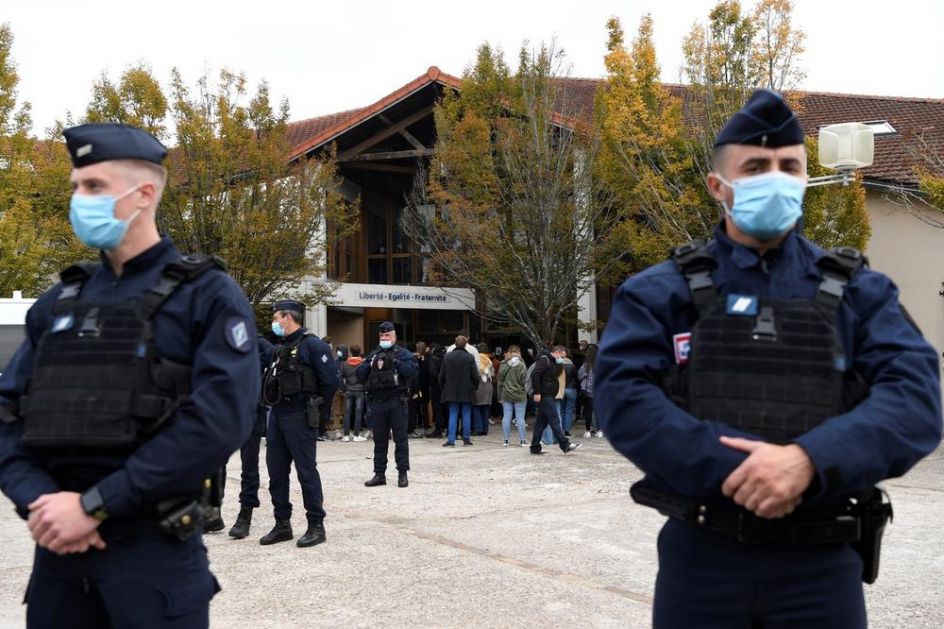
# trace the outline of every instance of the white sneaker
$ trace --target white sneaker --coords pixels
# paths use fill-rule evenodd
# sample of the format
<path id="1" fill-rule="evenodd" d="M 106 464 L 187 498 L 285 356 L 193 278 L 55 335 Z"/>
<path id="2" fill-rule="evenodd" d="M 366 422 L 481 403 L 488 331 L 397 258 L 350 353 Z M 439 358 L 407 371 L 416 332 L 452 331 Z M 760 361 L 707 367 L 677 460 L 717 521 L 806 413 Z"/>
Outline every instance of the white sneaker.
<path id="1" fill-rule="evenodd" d="M 348 435 L 344 435 L 340 440 L 340 441 L 345 442 L 349 442 L 351 441 L 351 437 Z"/>
<path id="2" fill-rule="evenodd" d="M 366 438 L 359 435 L 355 435 L 352 440 L 352 441 L 357 442 L 362 442 L 367 440 Z"/>
<path id="3" fill-rule="evenodd" d="M 525 441 L 520 441 L 520 447 L 525 448 L 523 447 L 528 447 L 528 443 Z"/>
<path id="4" fill-rule="evenodd" d="M 591 433 L 588 431 L 586 431 L 583 436 L 584 439 L 588 439 L 591 438 Z"/>
<path id="5" fill-rule="evenodd" d="M 509 442 L 507 440 L 503 442 L 503 447 L 507 447 L 509 446 Z"/>
<path id="6" fill-rule="evenodd" d="M 599 430 L 598 430 L 595 437 L 602 438 L 604 437 L 603 431 Z"/>

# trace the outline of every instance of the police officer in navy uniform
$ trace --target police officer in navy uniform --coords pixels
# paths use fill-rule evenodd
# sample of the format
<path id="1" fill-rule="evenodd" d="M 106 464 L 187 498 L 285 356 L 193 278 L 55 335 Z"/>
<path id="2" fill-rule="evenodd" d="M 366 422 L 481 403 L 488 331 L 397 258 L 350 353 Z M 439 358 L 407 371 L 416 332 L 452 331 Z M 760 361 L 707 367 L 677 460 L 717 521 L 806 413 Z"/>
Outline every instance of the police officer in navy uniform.
<path id="1" fill-rule="evenodd" d="M 27 595 L 28 627 L 207 627 L 210 598 L 220 589 L 210 570 L 200 533 L 205 480 L 218 470 L 249 433 L 259 376 L 252 310 L 241 290 L 212 257 L 182 256 L 167 237 L 158 233 L 155 214 L 167 177 L 161 163 L 167 151 L 150 133 L 122 124 L 84 124 L 64 131 L 72 163 L 70 217 L 76 236 L 86 245 L 103 250 L 99 262 L 73 266 L 62 273 L 62 281 L 40 296 L 26 316 L 26 339 L 0 376 L 0 486 L 24 519 L 37 545 Z"/>
<path id="2" fill-rule="evenodd" d="M 798 233 L 807 176 L 803 130 L 779 94 L 763 90 L 757 92 L 717 135 L 708 187 L 725 211 L 711 243 L 692 243 L 675 249 L 672 258 L 630 278 L 619 288 L 598 354 L 594 397 L 601 427 L 614 447 L 646 474 L 630 491 L 634 500 L 670 516 L 660 533 L 653 619 L 655 627 L 865 627 L 866 621 L 862 581 L 873 582 L 877 573 L 879 540 L 891 508 L 874 485 L 884 479 L 901 476 L 936 447 L 942 434 L 938 358 L 899 303 L 897 287 L 884 275 L 867 269 L 859 252 L 846 248 L 826 252 Z"/>
<path id="3" fill-rule="evenodd" d="M 293 539 L 291 523 L 292 505 L 289 499 L 289 473 L 293 461 L 301 489 L 308 524 L 306 532 L 296 541 L 299 547 L 314 546 L 327 540 L 323 523 L 325 517 L 323 489 L 316 463 L 316 448 L 319 423 L 323 406 L 330 403 L 338 387 L 337 367 L 331 347 L 302 327 L 305 305 L 297 301 L 285 300 L 273 305 L 272 329 L 282 342 L 272 353 L 273 360 L 264 377 L 263 388 L 264 401 L 271 406 L 266 437 L 266 462 L 270 478 L 269 487 L 274 510 L 275 527 L 259 540 L 264 546 Z"/>
<path id="4" fill-rule="evenodd" d="M 396 344 L 396 332 L 393 322 L 385 321 L 379 327 L 379 345 L 358 367 L 355 373 L 360 380 L 364 382 L 369 405 L 369 411 L 373 424 L 374 454 L 374 476 L 365 482 L 365 486 L 372 487 L 386 484 L 385 472 L 387 467 L 389 439 L 392 430 L 395 447 L 395 460 L 398 473 L 398 487 L 408 487 L 409 453 L 406 400 L 408 385 L 418 374 L 419 367 L 415 356 L 406 349 Z"/>
<path id="5" fill-rule="evenodd" d="M 265 434 L 267 425 L 268 409 L 260 396 L 256 409 L 255 422 L 249 437 L 240 449 L 241 471 L 241 490 L 239 496 L 240 510 L 236 521 L 227 534 L 235 539 L 242 539 L 248 536 L 250 529 L 253 509 L 260 506 L 259 495 L 260 482 L 259 467 L 259 455 L 262 438 Z M 270 364 L 274 346 L 260 334 L 257 339 L 260 367 L 260 374 L 263 374 Z"/>

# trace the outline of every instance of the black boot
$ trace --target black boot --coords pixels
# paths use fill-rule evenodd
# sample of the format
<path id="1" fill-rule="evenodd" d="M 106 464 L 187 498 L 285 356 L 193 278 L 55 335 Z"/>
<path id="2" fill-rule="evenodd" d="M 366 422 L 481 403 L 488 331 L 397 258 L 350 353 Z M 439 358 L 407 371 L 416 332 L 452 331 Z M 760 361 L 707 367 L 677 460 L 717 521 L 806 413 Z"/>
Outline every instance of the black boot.
<path id="1" fill-rule="evenodd" d="M 365 486 L 370 487 L 378 486 L 382 485 L 386 485 L 386 480 L 384 475 L 376 474 L 372 478 L 364 483 Z"/>
<path id="2" fill-rule="evenodd" d="M 276 520 L 275 525 L 271 531 L 260 539 L 260 545 L 268 545 L 293 539 L 293 533 L 290 520 Z"/>
<path id="3" fill-rule="evenodd" d="M 299 538 L 297 542 L 297 547 L 310 547 L 322 543 L 326 541 L 326 533 L 324 528 L 323 521 L 319 520 L 315 521 L 309 520 L 308 527 L 304 535 Z"/>
<path id="4" fill-rule="evenodd" d="M 402 488 L 407 487 L 409 483 L 408 480 L 407 472 L 403 471 L 404 472 L 399 472 L 398 477 L 398 487 Z"/>
<path id="5" fill-rule="evenodd" d="M 221 512 L 219 507 L 210 507 L 203 519 L 203 533 L 217 532 L 222 530 L 226 527 L 221 516 Z"/>
<path id="6" fill-rule="evenodd" d="M 242 539 L 248 536 L 250 528 L 252 516 L 252 507 L 242 507 L 235 523 L 229 531 L 229 536 L 235 539 Z"/>

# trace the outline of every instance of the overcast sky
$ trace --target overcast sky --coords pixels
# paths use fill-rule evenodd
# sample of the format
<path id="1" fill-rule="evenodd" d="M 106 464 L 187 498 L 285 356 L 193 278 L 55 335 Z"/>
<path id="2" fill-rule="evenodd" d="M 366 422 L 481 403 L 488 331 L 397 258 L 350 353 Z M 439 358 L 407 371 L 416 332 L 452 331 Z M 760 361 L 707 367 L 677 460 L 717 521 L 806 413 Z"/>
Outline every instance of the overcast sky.
<path id="1" fill-rule="evenodd" d="M 540 42 L 556 35 L 571 64 L 571 76 L 600 77 L 603 73 L 607 17 L 616 15 L 631 38 L 643 13 L 652 13 L 663 81 L 678 82 L 681 42 L 695 20 L 704 21 L 715 0 L 558 1 L 475 0 L 462 2 L 412 0 L 270 1 L 168 0 L 137 2 L 106 0 L 3 0 L 0 22 L 10 23 L 15 37 L 13 55 L 21 76 L 19 97 L 32 103 L 35 130 L 39 133 L 70 111 L 81 116 L 89 99 L 92 82 L 104 71 L 117 80 L 122 70 L 143 59 L 166 86 L 173 66 L 191 83 L 207 69 L 214 73 L 223 68 L 245 72 L 253 84 L 267 78 L 274 98 L 288 97 L 293 119 L 302 119 L 369 104 L 435 66 L 460 76 L 479 44 L 486 40 L 503 48 L 513 64 L 522 41 Z M 944 47 L 941 42 L 944 4 L 941 0 L 795 0 L 794 21 L 807 33 L 806 52 L 800 63 L 808 74 L 802 87 L 808 90 L 900 96 L 944 98 Z"/>

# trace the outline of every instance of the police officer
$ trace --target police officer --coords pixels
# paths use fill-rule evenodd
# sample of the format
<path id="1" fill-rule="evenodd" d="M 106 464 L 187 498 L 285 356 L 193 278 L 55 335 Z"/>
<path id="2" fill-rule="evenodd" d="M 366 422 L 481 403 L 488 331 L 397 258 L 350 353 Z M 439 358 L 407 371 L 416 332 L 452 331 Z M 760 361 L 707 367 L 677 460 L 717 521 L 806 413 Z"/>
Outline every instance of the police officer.
<path id="1" fill-rule="evenodd" d="M 628 279 L 619 289 L 598 355 L 594 397 L 601 425 L 612 445 L 645 472 L 645 479 L 632 487 L 633 499 L 670 516 L 660 533 L 653 619 L 655 627 L 865 627 L 862 581 L 875 580 L 878 540 L 890 508 L 873 486 L 883 479 L 900 476 L 938 444 L 942 430 L 937 356 L 899 304 L 897 289 L 885 275 L 866 269 L 860 253 L 848 248 L 826 252 L 801 236 L 799 226 L 807 177 L 804 134 L 793 113 L 778 94 L 761 89 L 726 124 L 717 137 L 707 186 L 725 213 L 709 245 L 695 243 L 675 249 L 672 258 Z"/>
<path id="2" fill-rule="evenodd" d="M 76 235 L 85 245 L 102 250 L 99 262 L 76 265 L 63 272 L 62 281 L 39 297 L 26 316 L 26 339 L 0 377 L 0 486 L 24 519 L 37 545 L 27 596 L 28 627 L 99 626 L 206 627 L 210 600 L 219 587 L 210 570 L 200 534 L 203 484 L 248 436 L 259 377 L 252 310 L 241 290 L 212 257 L 181 256 L 168 237 L 158 234 L 155 214 L 167 177 L 161 164 L 167 150 L 150 134 L 123 124 L 87 124 L 65 130 L 66 144 L 72 161 L 70 219 Z"/>
<path id="3" fill-rule="evenodd" d="M 316 465 L 316 446 L 322 407 L 331 401 L 338 387 L 337 367 L 331 347 L 302 327 L 304 304 L 286 299 L 273 305 L 272 330 L 283 342 L 272 352 L 273 360 L 264 377 L 263 388 L 264 401 L 271 406 L 266 437 L 266 460 L 270 481 L 269 485 L 275 520 L 275 527 L 259 541 L 264 545 L 291 540 L 293 536 L 291 525 L 292 505 L 289 499 L 289 472 L 293 460 L 301 488 L 308 524 L 306 533 L 296 541 L 299 547 L 314 546 L 325 541 L 323 494 L 321 480 Z"/>
<path id="4" fill-rule="evenodd" d="M 369 404 L 369 411 L 373 424 L 374 454 L 374 476 L 364 483 L 369 487 L 387 484 L 385 474 L 387 465 L 389 437 L 392 429 L 395 446 L 395 459 L 398 472 L 398 487 L 408 487 L 409 451 L 407 431 L 406 396 L 409 383 L 417 376 L 419 367 L 413 354 L 396 344 L 396 331 L 393 323 L 386 321 L 379 326 L 379 347 L 372 352 L 357 369 L 356 376 L 364 382 Z"/>
<path id="5" fill-rule="evenodd" d="M 251 524 L 253 509 L 260 506 L 258 494 L 260 485 L 259 466 L 259 454 L 262 436 L 266 433 L 268 409 L 260 396 L 256 409 L 256 416 L 252 431 L 249 437 L 240 449 L 241 469 L 241 490 L 239 496 L 240 509 L 236 522 L 227 534 L 235 539 L 242 539 L 248 536 Z M 271 362 L 274 349 L 272 344 L 260 335 L 257 339 L 260 364 L 260 371 L 263 375 Z"/>

